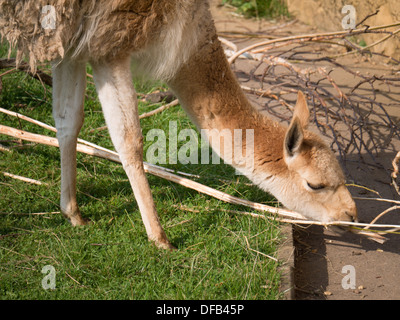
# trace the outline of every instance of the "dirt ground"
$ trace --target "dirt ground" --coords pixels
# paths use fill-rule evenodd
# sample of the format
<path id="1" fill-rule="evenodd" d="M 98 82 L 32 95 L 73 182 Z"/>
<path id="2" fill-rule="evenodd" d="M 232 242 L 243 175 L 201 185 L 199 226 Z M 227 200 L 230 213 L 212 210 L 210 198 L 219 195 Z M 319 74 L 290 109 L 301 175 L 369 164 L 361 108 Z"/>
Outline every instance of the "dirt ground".
<path id="1" fill-rule="evenodd" d="M 299 300 L 330 300 L 345 299 L 360 300 L 364 299 L 379 300 L 400 299 L 400 239 L 398 234 L 386 236 L 388 239 L 383 245 L 362 237 L 339 229 L 328 229 L 318 226 L 292 228 L 294 251 L 294 289 L 291 298 Z M 390 184 L 391 162 L 400 148 L 400 141 L 393 139 L 384 152 L 380 152 L 373 161 L 367 157 L 365 161 L 360 161 L 358 154 L 348 154 L 343 164 L 348 180 L 373 190 L 377 190 L 382 198 L 400 200 L 400 198 Z M 229 8 L 217 6 L 221 1 L 211 1 L 213 15 L 218 31 L 254 32 L 269 30 L 276 36 L 284 36 L 319 32 L 296 21 L 278 21 L 262 22 L 243 19 L 234 15 Z M 379 64 L 357 57 L 348 57 L 341 60 L 344 65 L 351 67 L 357 66 L 357 70 L 372 74 L 393 74 L 393 65 L 383 63 Z M 368 200 L 356 200 L 360 222 L 369 222 L 378 214 L 394 204 Z M 393 102 L 394 106 L 387 110 L 394 122 L 400 123 L 400 89 L 381 88 L 376 94 L 384 100 Z M 253 69 L 256 62 L 246 60 L 235 62 L 234 70 L 240 81 L 244 82 L 246 75 Z M 339 71 L 331 74 L 339 86 L 344 88 L 354 86 L 354 79 Z M 385 215 L 379 222 L 383 224 L 400 224 L 398 210 Z M 370 197 L 375 195 L 364 189 L 349 187 L 350 192 L 356 197 Z M 265 98 L 249 95 L 249 99 L 264 113 Z M 240 48 L 255 40 L 241 40 L 241 38 L 229 38 Z M 349 267 L 355 274 L 355 283 L 349 282 Z M 245 85 L 256 87 L 257 84 L 246 81 Z M 348 288 L 349 284 L 354 284 L 354 288 Z M 385 139 L 385 130 L 381 134 Z"/>

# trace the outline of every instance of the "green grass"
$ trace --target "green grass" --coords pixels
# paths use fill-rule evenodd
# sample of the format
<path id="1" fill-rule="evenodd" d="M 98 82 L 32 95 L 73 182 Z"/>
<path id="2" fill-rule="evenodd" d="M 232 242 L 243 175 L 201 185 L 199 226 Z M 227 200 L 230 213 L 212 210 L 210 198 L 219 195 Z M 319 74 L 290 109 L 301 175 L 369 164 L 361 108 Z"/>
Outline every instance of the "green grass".
<path id="1" fill-rule="evenodd" d="M 281 236 L 279 226 L 274 223 L 228 212 L 235 209 L 248 210 L 237 206 L 230 205 L 168 181 L 148 175 L 159 215 L 168 237 L 178 250 L 171 252 L 158 249 L 148 241 L 138 209 L 127 178 L 121 166 L 106 160 L 78 154 L 78 200 L 83 216 L 92 219 L 93 225 L 73 228 L 60 214 L 26 215 L 21 214 L 59 211 L 60 181 L 59 152 L 57 148 L 17 141 L 10 137 L 0 135 L 0 144 L 10 147 L 12 152 L 0 152 L 0 170 L 39 180 L 48 184 L 40 186 L 19 181 L 0 175 L 0 283 L 0 299 L 276 299 L 280 297 L 278 263 L 248 248 L 274 256 Z M 51 87 L 44 89 L 39 82 L 22 73 L 11 73 L 2 78 L 3 89 L 0 98 L 0 107 L 12 110 L 53 125 L 51 113 Z M 236 176 L 234 170 L 226 165 L 168 165 L 169 167 L 203 176 L 198 181 L 237 196 L 269 204 L 273 199 L 255 187 L 249 187 L 244 177 Z M 93 85 L 89 83 L 85 105 L 85 122 L 80 137 L 108 148 L 112 146 L 107 130 L 91 130 L 105 124 Z M 142 120 L 143 136 L 152 128 L 168 129 L 169 121 L 177 121 L 180 129 L 193 127 L 180 107 L 174 107 L 158 115 Z M 32 132 L 54 136 L 54 134 L 25 122 L 0 113 L 0 123 Z M 56 274 L 56 290 L 42 289 L 42 280 L 46 275 L 40 272 L 45 265 L 54 266 Z M 161 85 L 148 84 L 139 86 L 141 92 L 147 93 Z M 180 205 L 200 210 L 196 212 L 179 210 Z M 141 103 L 140 113 L 154 108 Z M 145 141 L 145 151 L 150 143 Z"/>
<path id="2" fill-rule="evenodd" d="M 256 17 L 257 18 L 274 18 L 289 17 L 289 13 L 286 5 L 284 1 L 280 0 L 222 0 L 222 4 L 228 4 L 232 6 L 237 8 L 237 12 L 248 18 Z"/>

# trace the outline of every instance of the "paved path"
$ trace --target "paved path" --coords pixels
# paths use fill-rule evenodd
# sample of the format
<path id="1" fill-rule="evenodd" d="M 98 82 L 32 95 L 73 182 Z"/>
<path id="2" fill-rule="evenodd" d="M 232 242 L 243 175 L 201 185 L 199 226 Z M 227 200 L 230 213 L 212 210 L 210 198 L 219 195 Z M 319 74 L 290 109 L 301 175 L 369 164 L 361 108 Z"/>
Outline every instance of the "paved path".
<path id="1" fill-rule="evenodd" d="M 315 226 L 307 228 L 294 227 L 295 263 L 295 299 L 400 299 L 400 235 L 388 236 L 389 240 L 382 245 L 348 232 L 338 231 Z M 353 180 L 359 184 L 378 191 L 383 198 L 400 200 L 390 183 L 391 162 L 400 147 L 400 142 L 396 140 L 383 152 L 375 160 L 381 167 L 372 166 L 359 161 L 356 154 L 348 156 L 344 164 L 347 170 L 349 180 Z M 220 1 L 212 1 L 212 10 L 218 31 L 235 31 L 240 32 L 261 30 L 269 28 L 273 31 L 274 24 L 264 22 L 260 23 L 234 17 L 224 8 L 219 8 L 215 5 Z M 374 201 L 356 200 L 360 219 L 364 222 L 370 222 L 376 215 L 393 204 Z M 389 109 L 393 121 L 400 123 L 400 91 L 393 88 L 381 87 L 377 94 L 396 104 L 393 108 Z M 363 72 L 380 73 L 390 72 L 394 66 L 374 65 L 367 61 L 364 62 L 358 59 L 349 58 L 342 61 L 350 67 L 356 67 Z M 247 81 L 249 72 L 255 67 L 256 63 L 249 61 L 238 61 L 235 65 L 234 69 L 239 79 L 247 86 L 259 87 L 256 82 Z M 297 34 L 309 32 L 318 32 L 296 22 L 273 32 L 277 34 L 286 32 Z M 354 84 L 354 80 L 347 74 L 333 74 L 339 86 L 344 87 Z M 399 211 L 394 211 L 381 219 L 379 223 L 400 224 Z M 353 196 L 364 197 L 374 195 L 364 189 L 350 188 Z M 253 95 L 248 95 L 255 105 L 262 109 L 265 101 L 261 98 L 257 98 Z M 233 39 L 240 49 L 247 43 L 240 39 Z M 349 277 L 354 274 L 354 281 Z M 282 25 L 281 21 L 274 25 Z"/>

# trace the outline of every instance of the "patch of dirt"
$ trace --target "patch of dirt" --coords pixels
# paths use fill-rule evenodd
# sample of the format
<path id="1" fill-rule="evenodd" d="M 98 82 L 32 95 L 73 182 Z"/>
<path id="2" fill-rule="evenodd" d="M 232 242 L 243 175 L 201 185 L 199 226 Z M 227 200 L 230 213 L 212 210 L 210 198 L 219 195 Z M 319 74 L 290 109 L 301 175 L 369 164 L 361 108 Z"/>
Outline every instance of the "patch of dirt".
<path id="1" fill-rule="evenodd" d="M 389 239 L 382 245 L 370 240 L 340 229 L 325 229 L 319 226 L 293 228 L 293 244 L 295 248 L 294 269 L 294 299 L 316 299 L 320 300 L 351 299 L 355 300 L 368 299 L 379 300 L 400 299 L 400 273 L 398 272 L 400 264 L 400 242 L 397 234 L 385 236 Z M 364 154 L 364 160 L 360 159 L 359 153 L 348 154 L 342 164 L 349 180 L 373 190 L 379 191 L 380 197 L 388 199 L 400 199 L 391 185 L 390 175 L 392 168 L 391 162 L 400 148 L 400 141 L 392 140 L 385 150 L 372 158 Z M 296 21 L 259 21 L 243 19 L 232 14 L 233 10 L 218 6 L 220 0 L 211 1 L 213 15 L 219 34 L 225 37 L 225 31 L 236 32 L 229 39 L 241 48 L 253 42 L 262 40 L 258 38 L 251 39 L 239 37 L 241 32 L 250 32 L 255 34 L 259 31 L 268 32 L 269 29 L 274 36 L 282 36 L 311 33 L 319 31 Z M 396 66 L 376 63 L 372 60 L 351 56 L 339 60 L 344 65 L 371 74 L 391 74 Z M 382 86 L 375 92 L 378 98 L 394 104 L 386 109 L 394 123 L 400 123 L 400 88 Z M 360 222 L 369 222 L 378 214 L 393 204 L 368 200 L 356 200 Z M 233 68 L 240 82 L 249 87 L 259 88 L 259 84 L 248 76 L 254 69 L 258 62 L 247 60 L 238 60 Z M 348 88 L 354 85 L 355 80 L 342 70 L 337 69 L 331 74 L 340 88 Z M 400 225 L 399 213 L 395 211 L 384 216 L 378 223 Z M 374 196 L 374 194 L 365 189 L 350 187 L 349 189 L 353 196 L 358 197 Z M 265 113 L 265 98 L 248 95 L 253 104 Z M 386 136 L 385 127 L 377 128 L 374 134 L 382 135 L 383 141 Z M 349 283 L 349 269 L 348 265 L 355 273 L 355 283 Z M 282 113 L 286 113 L 290 117 L 287 108 L 282 108 Z M 344 128 L 341 134 L 350 135 Z"/>

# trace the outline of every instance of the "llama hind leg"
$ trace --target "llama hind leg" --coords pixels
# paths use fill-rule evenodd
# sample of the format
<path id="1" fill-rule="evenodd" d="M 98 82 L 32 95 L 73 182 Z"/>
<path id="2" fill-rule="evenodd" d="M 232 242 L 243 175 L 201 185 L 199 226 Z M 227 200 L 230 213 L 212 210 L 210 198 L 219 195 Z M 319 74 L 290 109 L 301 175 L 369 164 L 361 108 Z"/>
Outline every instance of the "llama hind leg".
<path id="1" fill-rule="evenodd" d="M 138 114 L 136 93 L 133 86 L 132 77 L 130 70 L 130 60 L 128 56 L 127 58 L 120 60 L 116 60 L 109 63 L 92 63 L 94 78 L 100 101 L 102 105 L 104 115 L 113 143 L 118 153 L 133 190 L 149 240 L 154 241 L 157 246 L 167 249 L 172 249 L 173 247 L 169 242 L 158 218 L 149 184 L 143 168 L 143 139 Z"/>
<path id="2" fill-rule="evenodd" d="M 62 214 L 75 226 L 87 224 L 88 220 L 82 218 L 76 199 L 76 152 L 77 138 L 83 122 L 83 113 L 84 97 L 86 85 L 86 72 L 85 63 L 77 63 L 66 58 L 60 62 L 53 64 L 53 115 L 57 130 L 57 138 L 59 142 L 61 161 L 61 192 L 60 205 Z"/>

